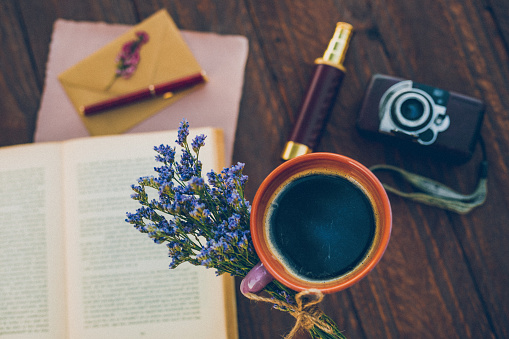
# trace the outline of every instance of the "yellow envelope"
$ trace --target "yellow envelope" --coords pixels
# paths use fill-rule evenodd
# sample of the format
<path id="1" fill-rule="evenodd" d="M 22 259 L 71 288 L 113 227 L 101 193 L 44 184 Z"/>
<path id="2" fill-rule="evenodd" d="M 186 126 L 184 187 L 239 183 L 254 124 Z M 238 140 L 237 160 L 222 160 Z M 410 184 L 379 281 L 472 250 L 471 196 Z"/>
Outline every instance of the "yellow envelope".
<path id="1" fill-rule="evenodd" d="M 160 97 L 120 107 L 89 116 L 83 116 L 78 108 L 113 98 L 155 85 L 176 80 L 203 71 L 195 59 L 176 26 L 166 10 L 160 10 L 112 42 L 60 74 L 58 78 L 76 110 L 91 135 L 118 134 L 126 131 L 187 94 L 194 89 L 182 91 L 167 99 Z M 122 47 L 127 41 L 136 40 L 136 31 L 145 31 L 149 36 L 148 42 L 142 45 L 140 51 L 140 60 L 137 69 L 128 80 L 118 76 L 110 87 L 116 71 L 116 58 Z"/>

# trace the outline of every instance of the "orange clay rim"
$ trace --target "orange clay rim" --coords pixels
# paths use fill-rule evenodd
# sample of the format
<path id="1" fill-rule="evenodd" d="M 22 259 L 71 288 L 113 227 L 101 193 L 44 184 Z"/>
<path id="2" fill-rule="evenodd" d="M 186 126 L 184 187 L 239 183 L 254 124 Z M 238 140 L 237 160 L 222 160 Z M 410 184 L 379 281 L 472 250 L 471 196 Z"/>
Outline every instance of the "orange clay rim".
<path id="1" fill-rule="evenodd" d="M 255 249 L 261 261 L 272 276 L 286 286 L 296 291 L 301 291 L 314 288 L 326 293 L 333 293 L 347 288 L 358 282 L 363 278 L 375 267 L 382 257 L 389 242 L 392 226 L 392 214 L 389 200 L 386 192 L 379 180 L 367 167 L 348 157 L 332 153 L 311 153 L 299 156 L 284 163 L 275 169 L 267 176 L 258 189 L 252 204 L 250 223 L 251 235 Z M 381 214 L 376 216 L 378 233 L 377 231 L 372 246 L 360 265 L 354 270 L 339 277 L 326 282 L 317 282 L 302 280 L 290 273 L 268 247 L 264 227 L 266 209 L 271 198 L 285 180 L 299 173 L 316 171 L 321 173 L 334 172 L 340 172 L 347 176 L 353 177 L 357 181 L 361 181 L 364 187 L 369 187 L 368 195 L 372 203 L 376 205 L 375 214 Z"/>

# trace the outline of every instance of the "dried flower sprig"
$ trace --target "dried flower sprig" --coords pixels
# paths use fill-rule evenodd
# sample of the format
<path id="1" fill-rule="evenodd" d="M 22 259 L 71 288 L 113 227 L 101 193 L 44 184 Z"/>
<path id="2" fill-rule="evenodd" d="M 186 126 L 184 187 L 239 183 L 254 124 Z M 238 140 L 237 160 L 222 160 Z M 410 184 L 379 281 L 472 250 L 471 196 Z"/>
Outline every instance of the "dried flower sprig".
<path id="1" fill-rule="evenodd" d="M 250 239 L 249 226 L 250 203 L 243 198 L 243 192 L 247 177 L 242 172 L 244 165 L 240 163 L 219 173 L 209 171 L 207 184 L 201 174 L 202 164 L 198 159 L 199 150 L 204 146 L 206 136 L 202 135 L 195 136 L 190 146 L 187 141 L 189 123 L 183 120 L 179 129 L 177 142 L 181 147 L 180 161 L 176 161 L 176 148 L 163 145 L 154 148 L 157 153 L 156 161 L 163 165 L 154 169 L 159 175 L 139 178 L 138 185 L 131 186 L 135 192 L 131 197 L 144 205 L 133 214 L 128 213 L 127 221 L 135 225 L 138 230 L 145 233 L 157 243 L 166 243 L 172 261 L 169 268 L 174 268 L 186 261 L 192 264 L 216 268 L 217 274 L 228 273 L 238 276 L 245 275 L 258 260 Z M 146 188 L 153 188 L 158 194 L 158 199 L 150 199 Z"/>
<path id="2" fill-rule="evenodd" d="M 170 268 L 174 268 L 184 262 L 216 269 L 217 276 L 224 273 L 243 278 L 260 260 L 253 247 L 249 227 L 251 206 L 244 196 L 244 190 L 248 177 L 243 174 L 244 164 L 240 163 L 224 169 L 219 173 L 212 171 L 206 174 L 207 181 L 202 175 L 202 164 L 198 157 L 201 149 L 205 144 L 206 135 L 196 135 L 189 146 L 187 139 L 189 134 L 189 123 L 184 119 L 180 125 L 176 142 L 180 147 L 179 157 L 176 148 L 164 144 L 153 148 L 157 153 L 155 159 L 161 166 L 153 168 L 158 175 L 141 177 L 136 185 L 132 185 L 133 193 L 131 197 L 143 205 L 133 213 L 127 213 L 126 221 L 159 244 L 166 243 L 171 259 Z M 296 293 L 275 280 L 263 289 L 273 298 L 275 308 L 294 314 Z M 331 319 L 322 313 L 319 321 L 333 329 L 333 333 L 328 333 L 316 326 L 307 329 L 313 338 L 345 338 Z"/>
<path id="3" fill-rule="evenodd" d="M 137 38 L 133 40 L 127 42 L 122 46 L 121 50 L 117 56 L 115 60 L 116 66 L 115 74 L 111 82 L 108 84 L 107 89 L 111 87 L 117 78 L 121 77 L 125 79 L 129 79 L 133 75 L 137 68 L 140 61 L 140 52 L 142 45 L 146 44 L 149 40 L 149 35 L 144 31 L 137 31 L 135 34 Z"/>

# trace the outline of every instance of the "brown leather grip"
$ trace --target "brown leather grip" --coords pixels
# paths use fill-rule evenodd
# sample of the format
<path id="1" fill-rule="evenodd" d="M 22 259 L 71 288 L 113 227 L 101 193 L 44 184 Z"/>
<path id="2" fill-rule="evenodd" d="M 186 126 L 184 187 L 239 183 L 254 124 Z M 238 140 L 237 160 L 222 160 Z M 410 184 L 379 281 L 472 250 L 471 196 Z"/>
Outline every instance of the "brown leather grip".
<path id="1" fill-rule="evenodd" d="M 296 123 L 288 140 L 305 145 L 313 150 L 318 142 L 337 94 L 339 88 L 344 75 L 344 72 L 338 68 L 325 64 L 315 64 L 313 75 L 299 110 Z"/>

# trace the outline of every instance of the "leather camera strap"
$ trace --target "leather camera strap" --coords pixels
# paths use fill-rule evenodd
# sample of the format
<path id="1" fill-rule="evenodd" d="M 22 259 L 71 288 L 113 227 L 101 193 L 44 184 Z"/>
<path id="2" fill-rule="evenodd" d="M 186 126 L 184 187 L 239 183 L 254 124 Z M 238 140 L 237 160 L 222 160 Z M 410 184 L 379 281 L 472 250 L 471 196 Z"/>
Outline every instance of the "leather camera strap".
<path id="1" fill-rule="evenodd" d="M 481 139 L 480 143 L 483 149 L 483 154 L 484 158 L 480 165 L 478 181 L 477 187 L 473 193 L 468 195 L 462 194 L 434 180 L 409 172 L 397 167 L 389 165 L 375 165 L 370 168 L 373 172 L 382 170 L 396 173 L 400 175 L 402 179 L 408 182 L 415 188 L 421 192 L 404 192 L 386 184 L 382 183 L 385 189 L 390 192 L 399 196 L 421 203 L 452 211 L 457 213 L 464 214 L 468 213 L 474 208 L 481 205 L 485 202 L 487 194 L 487 182 L 488 166 L 484 144 Z"/>

